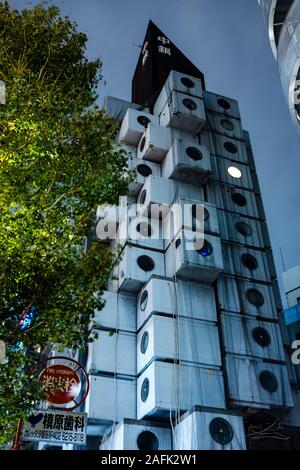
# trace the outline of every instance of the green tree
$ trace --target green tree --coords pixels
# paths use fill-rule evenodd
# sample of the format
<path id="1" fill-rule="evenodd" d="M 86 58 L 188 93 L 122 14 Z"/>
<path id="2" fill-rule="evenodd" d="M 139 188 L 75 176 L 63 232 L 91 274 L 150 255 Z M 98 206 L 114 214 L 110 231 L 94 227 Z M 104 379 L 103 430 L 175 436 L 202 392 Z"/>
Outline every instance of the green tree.
<path id="1" fill-rule="evenodd" d="M 116 204 L 120 195 L 126 194 L 128 185 L 127 154 L 115 144 L 116 126 L 96 105 L 97 87 L 101 78 L 101 64 L 99 60 L 90 61 L 85 57 L 87 36 L 77 31 L 77 26 L 68 18 L 60 18 L 58 8 L 38 6 L 21 12 L 14 10 L 6 2 L 0 4 L 0 79 L 6 84 L 6 104 L 0 107 L 0 337 L 7 344 L 7 363 L 0 366 L 0 444 L 13 436 L 18 417 L 27 415 L 39 398 L 37 378 L 24 351 L 28 348 L 43 350 L 46 346 L 56 344 L 70 348 L 83 347 L 90 338 L 88 328 L 95 308 L 102 308 L 101 294 L 112 265 L 112 255 L 108 247 L 100 243 L 94 243 L 89 250 L 84 250 L 84 239 L 92 229 L 97 205 L 104 203 Z M 34 307 L 36 316 L 29 327 L 22 329 L 18 321 L 23 312 L 30 312 Z"/>

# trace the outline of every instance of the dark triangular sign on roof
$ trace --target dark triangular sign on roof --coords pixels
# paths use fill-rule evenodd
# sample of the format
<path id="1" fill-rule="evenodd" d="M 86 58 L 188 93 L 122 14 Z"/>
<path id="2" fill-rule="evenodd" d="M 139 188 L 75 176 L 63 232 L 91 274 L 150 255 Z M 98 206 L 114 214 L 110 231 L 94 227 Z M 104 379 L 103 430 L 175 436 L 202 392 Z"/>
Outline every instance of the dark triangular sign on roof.
<path id="1" fill-rule="evenodd" d="M 203 88 L 205 88 L 204 77 L 203 73 L 184 55 L 152 21 L 149 22 L 145 37 L 132 82 L 132 101 L 137 104 L 152 109 L 156 99 L 166 80 L 171 70 L 187 74 L 202 80 Z"/>

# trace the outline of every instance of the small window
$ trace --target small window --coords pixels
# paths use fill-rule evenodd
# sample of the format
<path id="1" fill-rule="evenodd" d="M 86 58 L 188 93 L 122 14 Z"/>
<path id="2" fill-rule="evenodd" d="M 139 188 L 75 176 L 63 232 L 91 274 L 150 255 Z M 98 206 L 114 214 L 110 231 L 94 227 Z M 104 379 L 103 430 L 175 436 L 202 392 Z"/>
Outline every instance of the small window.
<path id="1" fill-rule="evenodd" d="M 271 393 L 273 393 L 277 391 L 278 387 L 278 381 L 275 375 L 269 371 L 265 371 L 261 372 L 259 376 L 259 380 L 262 387 L 267 391 Z"/>
<path id="2" fill-rule="evenodd" d="M 151 225 L 146 222 L 141 222 L 137 225 L 136 229 L 138 233 L 139 233 L 144 237 L 151 237 L 152 233 L 152 230 Z"/>
<path id="3" fill-rule="evenodd" d="M 195 248 L 197 252 L 198 253 L 204 257 L 206 257 L 210 256 L 213 252 L 213 248 L 211 244 L 206 240 L 205 239 L 203 245 L 201 248 L 197 248 L 197 245 L 202 245 L 202 240 L 196 240 L 194 244 Z"/>
<path id="4" fill-rule="evenodd" d="M 144 164 L 138 164 L 136 168 L 138 173 L 142 176 L 145 177 L 147 177 L 151 175 L 152 174 L 152 170 L 148 165 Z"/>
<path id="5" fill-rule="evenodd" d="M 149 431 L 144 431 L 139 434 L 139 435 L 137 439 L 137 445 L 139 450 L 147 451 L 155 451 L 159 449 L 159 441 L 156 435 L 153 433 Z"/>
<path id="6" fill-rule="evenodd" d="M 188 156 L 190 158 L 195 161 L 200 161 L 203 157 L 203 155 L 201 151 L 195 147 L 194 147 L 191 146 L 186 148 L 186 153 Z"/>
<path id="7" fill-rule="evenodd" d="M 253 338 L 257 344 L 258 344 L 262 347 L 266 347 L 270 345 L 271 341 L 271 338 L 269 334 L 265 329 L 261 327 L 258 327 L 253 329 L 252 334 Z"/>
<path id="8" fill-rule="evenodd" d="M 230 176 L 236 179 L 240 179 L 242 177 L 242 173 L 239 168 L 232 166 L 231 166 L 227 168 L 227 170 Z"/>
<path id="9" fill-rule="evenodd" d="M 137 120 L 139 124 L 146 128 L 151 121 L 150 120 L 148 117 L 141 115 L 137 117 Z"/>
<path id="10" fill-rule="evenodd" d="M 222 119 L 221 118 L 220 123 L 222 127 L 223 128 L 228 131 L 233 131 L 234 129 L 234 125 L 230 120 L 226 119 Z"/>
<path id="11" fill-rule="evenodd" d="M 142 206 L 144 204 L 146 199 L 147 193 L 146 189 L 142 190 L 142 191 L 139 198 L 139 202 Z"/>
<path id="12" fill-rule="evenodd" d="M 221 98 L 219 100 L 218 98 L 218 102 L 217 100 L 219 106 L 225 110 L 229 110 L 231 107 L 230 103 L 226 100 Z"/>
<path id="13" fill-rule="evenodd" d="M 191 111 L 195 111 L 197 108 L 197 104 L 192 100 L 188 98 L 186 98 L 182 100 L 183 105 L 189 110 Z"/>
<path id="14" fill-rule="evenodd" d="M 252 234 L 252 229 L 250 225 L 244 222 L 243 222 L 240 221 L 235 223 L 235 227 L 238 232 L 245 237 L 250 237 Z"/>
<path id="15" fill-rule="evenodd" d="M 176 249 L 180 247 L 179 246 L 181 245 L 181 240 L 182 239 L 178 238 L 175 243 L 175 245 Z"/>
<path id="16" fill-rule="evenodd" d="M 142 311 L 146 311 L 145 310 L 147 306 L 148 300 L 148 291 L 146 290 L 145 289 L 141 297 L 140 302 L 140 308 Z"/>
<path id="17" fill-rule="evenodd" d="M 249 270 L 253 271 L 258 268 L 258 263 L 255 257 L 249 254 L 243 254 L 241 258 L 242 262 L 246 268 L 247 267 Z"/>
<path id="18" fill-rule="evenodd" d="M 147 331 L 145 331 L 142 336 L 140 347 L 142 354 L 146 354 L 145 353 L 148 347 L 149 341 L 149 335 Z"/>
<path id="19" fill-rule="evenodd" d="M 152 271 L 155 267 L 155 263 L 154 263 L 153 259 L 148 256 L 144 255 L 143 255 L 139 257 L 138 256 L 137 263 L 140 268 L 141 269 L 146 272 Z"/>
<path id="20" fill-rule="evenodd" d="M 238 149 L 236 145 L 231 142 L 227 141 L 229 142 L 225 142 L 224 145 L 225 151 L 226 149 L 229 153 L 233 154 L 236 154 L 238 151 Z"/>
<path id="21" fill-rule="evenodd" d="M 233 193 L 231 197 L 232 201 L 237 205 L 241 207 L 243 207 L 247 205 L 247 199 L 240 193 Z"/>
<path id="22" fill-rule="evenodd" d="M 258 308 L 262 307 L 263 306 L 265 301 L 263 296 L 260 291 L 254 288 L 252 288 L 247 290 L 246 295 L 248 302 Z"/>
<path id="23" fill-rule="evenodd" d="M 224 446 L 229 444 L 233 439 L 234 434 L 231 426 L 229 422 L 226 420 L 222 418 L 215 418 L 210 422 L 209 429 L 210 434 L 213 440 L 219 444 Z"/>
<path id="24" fill-rule="evenodd" d="M 147 378 L 145 378 L 142 384 L 141 389 L 141 398 L 143 402 L 146 402 L 147 399 L 149 394 L 149 379 Z"/>
<path id="25" fill-rule="evenodd" d="M 142 139 L 142 141 L 141 139 L 139 150 L 140 148 L 140 152 L 143 152 L 145 145 L 146 141 L 146 137 L 144 135 Z"/>
<path id="26" fill-rule="evenodd" d="M 180 79 L 182 84 L 186 87 L 189 88 L 193 88 L 195 87 L 195 83 L 188 77 L 183 77 Z"/>

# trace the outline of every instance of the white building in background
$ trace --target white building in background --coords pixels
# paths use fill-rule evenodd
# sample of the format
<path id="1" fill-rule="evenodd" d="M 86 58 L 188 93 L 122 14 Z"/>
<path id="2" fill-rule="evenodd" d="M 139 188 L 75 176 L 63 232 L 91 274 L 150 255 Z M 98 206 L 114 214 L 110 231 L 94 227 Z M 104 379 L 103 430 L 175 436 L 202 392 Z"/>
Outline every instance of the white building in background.
<path id="1" fill-rule="evenodd" d="M 98 340 L 89 345 L 86 362 L 91 388 L 83 409 L 88 413 L 88 448 L 107 450 L 239 450 L 249 448 L 297 448 L 300 434 L 299 381 L 294 371 L 290 358 L 290 342 L 285 325 L 261 195 L 249 135 L 243 128 L 237 101 L 206 90 L 203 75 L 154 24 L 150 21 L 132 84 L 132 102 L 110 97 L 105 100 L 105 111 L 120 124 L 119 140 L 133 156 L 128 165 L 136 169 L 136 178 L 130 187 L 130 200 L 138 204 L 139 220 L 118 218 L 119 235 L 130 222 L 134 227 L 136 237 L 121 238 L 122 252 L 105 293 L 106 307 L 95 315 L 94 328 L 99 334 Z M 170 209 L 175 202 L 180 208 L 189 203 L 190 217 L 182 223 Z M 199 204 L 204 206 L 204 243 L 201 245 L 203 224 L 194 209 Z M 151 221 L 146 217 L 155 203 L 165 204 L 161 212 L 155 210 Z M 146 238 L 153 233 L 159 234 L 158 240 Z M 112 250 L 117 245 L 111 240 Z M 279 432 L 283 439 L 277 439 Z"/>
<path id="2" fill-rule="evenodd" d="M 269 38 L 274 56 L 278 63 L 279 72 L 285 96 L 288 104 L 292 119 L 299 131 L 300 129 L 300 0 L 258 0 L 268 31 Z"/>

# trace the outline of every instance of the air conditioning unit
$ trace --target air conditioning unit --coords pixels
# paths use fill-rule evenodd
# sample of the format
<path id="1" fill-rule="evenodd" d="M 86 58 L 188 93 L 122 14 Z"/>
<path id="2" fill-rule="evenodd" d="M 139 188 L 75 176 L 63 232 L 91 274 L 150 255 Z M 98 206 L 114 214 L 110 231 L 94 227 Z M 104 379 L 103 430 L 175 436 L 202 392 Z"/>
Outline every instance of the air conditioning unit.
<path id="1" fill-rule="evenodd" d="M 110 291 L 105 291 L 102 298 L 106 302 L 102 310 L 96 310 L 93 319 L 93 325 L 96 329 L 101 328 L 113 329 L 132 332 L 136 332 L 136 296 L 125 293 L 118 293 Z"/>
<path id="2" fill-rule="evenodd" d="M 240 119 L 240 115 L 239 106 L 237 101 L 231 98 L 226 97 L 204 90 L 203 93 L 204 100 L 206 109 L 219 113 L 221 113 L 234 118 Z"/>
<path id="3" fill-rule="evenodd" d="M 135 293 L 137 293 L 148 280 L 154 275 L 161 276 L 165 276 L 165 265 L 164 254 L 157 251 L 149 250 L 129 245 L 126 245 L 121 255 L 121 258 L 118 265 L 118 282 L 120 290 Z"/>
<path id="4" fill-rule="evenodd" d="M 211 286 L 178 280 L 176 284 L 170 281 L 153 277 L 140 292 L 137 298 L 137 326 L 138 330 L 142 327 L 149 317 L 154 314 L 160 314 L 172 316 L 175 314 L 188 318 L 214 322 L 217 322 L 214 291 Z"/>
<path id="5" fill-rule="evenodd" d="M 148 421 L 134 420 L 123 419 L 114 429 L 106 433 L 101 442 L 100 450 L 107 450 L 111 451 L 116 450 L 138 450 L 145 451 L 168 450 L 172 450 L 172 444 L 171 431 L 167 424 Z"/>
<path id="6" fill-rule="evenodd" d="M 223 270 L 223 263 L 221 243 L 219 237 L 208 235 L 202 236 L 198 236 L 194 232 L 186 230 L 182 230 L 177 236 L 166 252 L 166 275 L 172 278 L 175 276 L 182 278 L 195 280 L 209 283 L 214 282 Z"/>
<path id="7" fill-rule="evenodd" d="M 148 113 L 129 108 L 126 113 L 124 118 L 122 122 L 118 138 L 118 141 L 126 143 L 128 145 L 136 147 L 138 144 L 145 130 L 150 123 L 158 126 L 158 117 Z"/>
<path id="8" fill-rule="evenodd" d="M 160 251 L 164 251 L 164 243 L 162 230 L 162 226 L 159 220 L 149 217 L 134 216 L 136 217 L 125 217 L 120 223 L 117 235 L 117 242 L 122 246 L 127 242 L 133 245 L 143 248 L 148 248 Z"/>
<path id="9" fill-rule="evenodd" d="M 243 417 L 218 412 L 206 412 L 197 407 L 190 412 L 187 412 L 176 426 L 174 432 L 174 447 L 178 450 L 231 450 L 246 450 L 245 429 L 244 431 Z"/>
<path id="10" fill-rule="evenodd" d="M 149 124 L 141 138 L 141 139 L 138 145 L 137 153 L 137 157 L 140 159 L 147 160 L 158 163 L 162 162 L 169 150 L 172 144 L 172 134 L 170 129 L 165 127 L 153 125 Z"/>
<path id="11" fill-rule="evenodd" d="M 216 208 L 210 204 L 202 201 L 182 197 L 178 197 L 163 221 L 163 236 L 165 244 L 165 248 L 167 248 L 179 231 L 183 229 L 197 232 L 200 234 L 219 234 L 219 223 Z"/>
<path id="12" fill-rule="evenodd" d="M 128 332 L 120 331 L 118 332 L 110 330 L 93 330 L 93 334 L 97 334 L 98 338 L 88 345 L 88 358 L 86 366 L 87 372 L 91 374 L 110 373 L 135 376 L 136 374 L 136 334 Z"/>
<path id="13" fill-rule="evenodd" d="M 143 162 L 136 158 L 132 159 L 128 160 L 128 164 L 129 170 L 134 171 L 135 173 L 134 181 L 131 182 L 128 187 L 130 192 L 135 195 L 137 195 L 145 183 L 147 179 L 150 175 L 157 177 L 161 176 L 161 166 L 152 162 Z"/>
<path id="14" fill-rule="evenodd" d="M 221 157 L 215 156 L 211 156 L 212 170 L 212 179 L 216 180 L 229 185 L 251 190 L 253 189 L 252 176 L 251 178 L 250 168 L 246 165 L 229 160 Z"/>
<path id="15" fill-rule="evenodd" d="M 219 209 L 218 212 L 218 218 L 220 226 L 220 233 L 221 239 L 228 241 L 259 248 L 264 248 L 264 242 L 260 222 L 254 219 L 243 216 L 239 214 L 226 211 Z"/>
<path id="16" fill-rule="evenodd" d="M 167 179 L 172 179 L 187 183 L 201 186 L 206 183 L 211 173 L 211 168 L 210 155 L 208 150 L 206 147 L 189 142 L 185 140 L 175 140 L 162 164 L 162 176 Z"/>
<path id="17" fill-rule="evenodd" d="M 136 419 L 136 379 L 126 377 L 126 378 L 115 376 L 107 376 L 103 375 L 95 376 L 90 376 L 90 391 L 85 401 L 85 412 L 88 413 L 88 419 L 100 423 L 107 424 L 107 428 L 112 422 L 118 422 L 125 418 Z"/>
<path id="18" fill-rule="evenodd" d="M 285 361 L 283 345 L 279 325 L 275 323 L 258 320 L 239 316 L 241 315 L 227 314 L 223 313 L 222 317 L 223 345 L 226 352 L 239 355 L 250 356 L 265 359 L 280 361 Z"/>
<path id="19" fill-rule="evenodd" d="M 170 210 L 170 205 L 175 201 L 177 197 L 184 197 L 201 201 L 203 200 L 203 189 L 187 184 L 180 183 L 162 178 L 154 177 L 150 176 L 141 190 L 137 198 L 138 210 L 139 215 L 144 216 L 148 216 L 149 212 L 151 212 L 151 216 L 155 218 L 164 218 Z"/>
<path id="20" fill-rule="evenodd" d="M 220 276 L 217 282 L 219 302 L 221 309 L 228 312 L 239 313 L 243 313 L 248 316 L 263 318 L 273 320 L 277 318 L 277 311 L 273 294 L 272 289 L 269 285 L 257 283 L 250 281 L 239 279 L 235 279 L 231 277 Z"/>
<path id="21" fill-rule="evenodd" d="M 256 198 L 254 192 L 246 190 L 242 188 L 235 187 L 231 187 L 227 185 L 213 181 L 209 181 L 206 186 L 207 195 L 207 199 L 214 205 L 218 208 L 227 210 L 235 212 L 244 215 L 258 218 L 262 216 L 259 213 Z"/>
<path id="22" fill-rule="evenodd" d="M 227 355 L 225 359 L 226 363 L 228 390 L 228 397 L 234 406 L 247 406 L 251 408 L 268 408 L 274 406 L 290 408 L 293 407 L 293 403 L 291 390 L 286 366 L 278 364 L 270 363 L 257 359 L 258 360 L 242 357 L 238 357 Z"/>
<path id="23" fill-rule="evenodd" d="M 221 356 L 219 342 L 218 328 L 215 324 L 191 319 L 184 317 L 173 318 L 153 315 L 147 322 L 138 334 L 137 341 L 137 369 L 138 375 L 152 360 L 171 360 L 178 359 L 183 362 L 194 363 L 211 366 L 221 366 Z"/>
<path id="24" fill-rule="evenodd" d="M 166 127 L 171 127 L 186 131 L 195 134 L 199 133 L 206 121 L 206 116 L 205 112 L 204 101 L 200 98 L 193 97 L 184 93 L 173 91 L 167 101 L 159 116 L 159 125 Z"/>
<path id="25" fill-rule="evenodd" d="M 262 251 L 257 250 L 226 243 L 224 241 L 223 245 L 224 271 L 226 274 L 230 274 L 258 281 L 270 282 L 271 279 L 269 269 L 266 253 Z"/>
<path id="26" fill-rule="evenodd" d="M 213 140 L 211 153 L 217 156 L 223 157 L 233 161 L 237 161 L 248 165 L 248 156 L 246 147 L 245 142 L 238 140 L 229 138 L 220 134 L 213 134 L 214 137 Z M 202 135 L 201 140 L 202 142 Z"/>
<path id="27" fill-rule="evenodd" d="M 217 369 L 184 364 L 172 364 L 164 362 L 154 361 L 142 374 L 137 381 L 137 419 L 141 419 L 145 417 L 155 416 L 161 418 L 169 418 L 170 414 L 180 410 L 182 411 L 187 410 L 196 405 L 219 408 L 225 408 L 225 403 L 223 377 L 222 372 Z"/>
<path id="28" fill-rule="evenodd" d="M 179 72 L 172 70 L 169 75 L 158 97 L 154 106 L 154 115 L 160 115 L 173 92 L 178 92 L 193 96 L 199 98 L 203 99 L 203 89 L 201 80 L 197 78 L 183 74 Z"/>
<path id="29" fill-rule="evenodd" d="M 212 131 L 222 134 L 230 138 L 238 139 L 243 141 L 244 137 L 242 125 L 240 119 L 237 119 L 230 116 L 224 116 L 224 114 L 216 113 L 211 111 L 207 111 L 206 116 L 208 125 Z"/>

